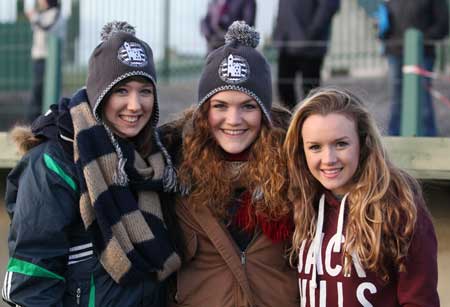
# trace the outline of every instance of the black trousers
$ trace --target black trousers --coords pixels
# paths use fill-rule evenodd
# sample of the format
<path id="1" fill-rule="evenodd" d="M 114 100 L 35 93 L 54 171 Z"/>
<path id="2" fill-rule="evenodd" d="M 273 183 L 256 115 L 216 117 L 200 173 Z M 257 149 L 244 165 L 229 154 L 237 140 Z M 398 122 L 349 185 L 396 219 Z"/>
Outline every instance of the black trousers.
<path id="1" fill-rule="evenodd" d="M 25 120 L 30 123 L 39 116 L 42 112 L 44 86 L 45 70 L 45 59 L 37 59 L 32 61 L 33 79 L 31 99 L 30 100 L 27 108 L 25 111 Z"/>
<path id="2" fill-rule="evenodd" d="M 324 59 L 324 56 L 312 57 L 301 55 L 295 55 L 289 54 L 282 50 L 279 52 L 278 65 L 278 79 L 277 83 L 278 93 L 281 104 L 290 109 L 294 108 L 301 98 L 307 96 L 310 91 L 320 85 L 320 74 Z M 295 83 L 298 72 L 300 73 L 302 78 L 302 84 L 303 96 L 299 95 L 296 95 Z"/>

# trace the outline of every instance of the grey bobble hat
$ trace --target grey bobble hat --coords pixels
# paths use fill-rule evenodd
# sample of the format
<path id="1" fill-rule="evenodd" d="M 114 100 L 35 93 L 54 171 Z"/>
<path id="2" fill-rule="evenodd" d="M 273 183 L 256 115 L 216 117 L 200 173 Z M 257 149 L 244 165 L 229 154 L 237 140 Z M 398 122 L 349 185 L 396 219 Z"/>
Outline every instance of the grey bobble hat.
<path id="1" fill-rule="evenodd" d="M 217 93 L 222 91 L 233 90 L 242 92 L 250 96 L 257 102 L 269 124 L 272 125 L 270 113 L 272 102 L 272 87 L 270 66 L 265 58 L 259 51 L 255 49 L 259 42 L 259 33 L 243 21 L 235 21 L 229 28 L 225 36 L 225 45 L 213 51 L 208 55 L 200 78 L 198 92 L 198 108 L 210 98 Z"/>
<path id="2" fill-rule="evenodd" d="M 135 28 L 126 22 L 113 21 L 104 26 L 101 33 L 101 42 L 94 50 L 89 60 L 89 64 L 88 75 L 86 83 L 86 89 L 89 101 L 94 115 L 97 120 L 101 122 L 101 116 L 100 112 L 102 102 L 105 97 L 116 84 L 129 77 L 136 76 L 142 76 L 148 78 L 153 84 L 155 88 L 155 102 L 153 107 L 152 120 L 152 126 L 156 127 L 159 117 L 159 110 L 156 93 L 156 74 L 152 50 L 148 44 L 135 36 Z"/>
<path id="3" fill-rule="evenodd" d="M 116 184 L 124 186 L 128 183 L 128 177 L 124 170 L 124 166 L 126 162 L 121 149 L 114 135 L 109 127 L 102 122 L 101 115 L 101 107 L 104 99 L 115 85 L 129 77 L 138 76 L 146 77 L 154 86 L 154 102 L 152 114 L 150 120 L 150 124 L 153 128 L 153 134 L 157 145 L 162 152 L 167 165 L 164 169 L 163 180 L 163 186 L 165 191 L 175 191 L 177 187 L 176 173 L 169 154 L 160 139 L 159 133 L 156 128 L 159 118 L 159 109 L 156 88 L 156 72 L 154 63 L 152 50 L 148 44 L 135 36 L 135 28 L 126 22 L 114 21 L 104 25 L 101 34 L 101 42 L 94 50 L 89 60 L 89 69 L 86 84 L 86 88 L 87 94 L 92 111 L 97 121 L 103 124 L 111 140 L 119 159 L 118 168 L 115 178 Z"/>

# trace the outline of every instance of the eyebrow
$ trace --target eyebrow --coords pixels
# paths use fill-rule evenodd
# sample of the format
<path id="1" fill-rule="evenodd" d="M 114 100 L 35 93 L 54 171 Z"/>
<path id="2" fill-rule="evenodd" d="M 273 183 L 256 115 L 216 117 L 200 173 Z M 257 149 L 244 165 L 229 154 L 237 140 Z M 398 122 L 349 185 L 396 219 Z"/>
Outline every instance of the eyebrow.
<path id="1" fill-rule="evenodd" d="M 154 85 L 150 82 L 146 83 L 148 82 L 143 83 L 145 82 L 141 82 L 135 81 L 137 82 L 143 87 L 154 87 Z M 130 86 L 129 83 L 134 81 L 128 81 L 130 82 L 126 82 L 122 84 L 117 84 L 114 86 L 121 87 L 128 87 Z"/>
<path id="2" fill-rule="evenodd" d="M 351 138 L 347 136 L 344 136 L 336 139 L 335 140 L 335 141 L 339 141 L 348 140 Z"/>
<path id="3" fill-rule="evenodd" d="M 350 139 L 348 136 L 343 136 L 345 137 L 341 137 L 333 140 L 333 142 L 337 142 L 346 140 L 346 141 Z M 304 141 L 305 144 L 316 144 L 321 142 L 313 141 L 306 141 L 306 142 Z"/>
<path id="4" fill-rule="evenodd" d="M 154 88 L 154 86 L 150 83 L 146 84 L 143 84 L 142 87 L 143 88 L 149 87 Z"/>
<path id="5" fill-rule="evenodd" d="M 236 103 L 239 104 L 243 104 L 247 103 L 254 102 L 257 104 L 257 103 L 253 98 L 249 98 L 251 99 L 244 100 L 240 102 Z M 210 100 L 212 101 L 210 102 L 217 102 L 227 104 L 231 103 L 228 101 L 221 100 L 219 99 L 215 98 Z"/>

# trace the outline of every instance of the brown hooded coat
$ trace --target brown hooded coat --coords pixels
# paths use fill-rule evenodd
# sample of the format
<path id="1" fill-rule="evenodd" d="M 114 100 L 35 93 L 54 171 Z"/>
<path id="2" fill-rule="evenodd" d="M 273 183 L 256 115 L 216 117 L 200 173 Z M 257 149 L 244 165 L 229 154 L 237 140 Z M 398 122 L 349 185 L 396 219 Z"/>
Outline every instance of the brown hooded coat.
<path id="1" fill-rule="evenodd" d="M 257 306 L 299 306 L 299 299 L 298 280 L 296 270 L 290 267 L 287 259 L 286 252 L 288 242 L 274 243 L 261 232 L 257 232 L 243 253 L 240 250 L 223 223 L 215 217 L 208 206 L 198 206 L 194 209 L 187 204 L 180 201 L 177 205 L 176 212 L 185 242 L 184 262 L 177 274 L 176 290 L 170 298 L 168 306 L 224 307 Z M 271 114 L 275 125 L 283 127 L 287 125 L 290 116 L 286 111 L 274 109 Z"/>

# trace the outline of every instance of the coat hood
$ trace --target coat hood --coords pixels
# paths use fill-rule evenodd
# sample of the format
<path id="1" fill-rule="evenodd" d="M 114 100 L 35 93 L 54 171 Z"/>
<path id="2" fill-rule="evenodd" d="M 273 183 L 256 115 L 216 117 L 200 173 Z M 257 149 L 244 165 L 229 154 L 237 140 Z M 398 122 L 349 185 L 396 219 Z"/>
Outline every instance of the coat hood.
<path id="1" fill-rule="evenodd" d="M 68 108 L 69 98 L 62 98 L 58 104 L 53 104 L 45 114 L 40 116 L 30 125 L 17 125 L 10 131 L 10 135 L 18 150 L 21 155 L 25 154 L 34 147 L 47 140 L 54 140 L 60 142 L 66 152 L 72 153 L 73 133 L 73 126 Z"/>

